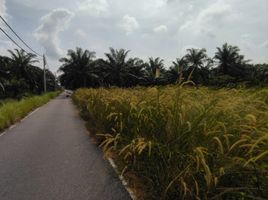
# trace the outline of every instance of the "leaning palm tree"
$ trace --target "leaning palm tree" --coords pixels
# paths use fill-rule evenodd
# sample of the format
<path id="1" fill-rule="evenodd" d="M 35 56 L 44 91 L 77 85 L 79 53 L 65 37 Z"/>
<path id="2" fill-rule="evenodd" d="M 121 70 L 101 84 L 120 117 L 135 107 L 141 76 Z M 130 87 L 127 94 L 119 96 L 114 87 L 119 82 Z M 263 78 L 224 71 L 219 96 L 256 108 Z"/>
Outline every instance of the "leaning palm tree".
<path id="1" fill-rule="evenodd" d="M 85 51 L 81 48 L 76 48 L 76 50 L 68 50 L 67 57 L 64 57 L 58 60 L 62 63 L 61 68 L 60 66 L 59 71 L 64 73 L 60 76 L 60 80 L 61 84 L 67 88 L 71 89 L 75 89 L 80 87 L 84 87 L 91 86 L 95 80 L 99 76 L 95 73 L 94 64 L 95 52 L 93 52 L 86 50 Z"/>
<path id="2" fill-rule="evenodd" d="M 239 75 L 241 70 L 240 70 L 242 66 L 248 62 L 244 60 L 244 56 L 239 54 L 240 49 L 238 47 L 229 45 L 226 43 L 220 48 L 221 47 L 217 47 L 217 52 L 216 52 L 214 57 L 218 62 L 218 71 L 221 73 L 231 75 Z"/>

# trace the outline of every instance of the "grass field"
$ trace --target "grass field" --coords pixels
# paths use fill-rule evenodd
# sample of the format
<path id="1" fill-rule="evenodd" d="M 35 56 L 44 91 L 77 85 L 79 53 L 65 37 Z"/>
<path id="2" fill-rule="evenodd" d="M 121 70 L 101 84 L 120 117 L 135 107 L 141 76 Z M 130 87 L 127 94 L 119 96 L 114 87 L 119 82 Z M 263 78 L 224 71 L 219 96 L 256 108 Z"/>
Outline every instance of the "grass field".
<path id="1" fill-rule="evenodd" d="M 142 195 L 144 199 L 217 199 L 265 199 L 268 195 L 268 89 L 224 89 L 214 90 L 206 88 L 185 87 L 179 85 L 166 87 L 123 89 L 80 89 L 75 92 L 73 99 L 80 109 L 82 115 L 90 124 L 92 132 L 101 141 L 101 146 L 107 154 L 115 155 L 118 164 L 132 186 L 136 188 L 142 188 Z"/>
<path id="2" fill-rule="evenodd" d="M 59 92 L 51 92 L 40 96 L 34 96 L 25 98 L 19 101 L 14 100 L 10 99 L 6 100 L 2 100 L 0 103 L 0 131 L 1 131 L 8 127 L 17 121 L 25 116 L 31 111 L 36 108 L 44 104 L 59 94 Z"/>

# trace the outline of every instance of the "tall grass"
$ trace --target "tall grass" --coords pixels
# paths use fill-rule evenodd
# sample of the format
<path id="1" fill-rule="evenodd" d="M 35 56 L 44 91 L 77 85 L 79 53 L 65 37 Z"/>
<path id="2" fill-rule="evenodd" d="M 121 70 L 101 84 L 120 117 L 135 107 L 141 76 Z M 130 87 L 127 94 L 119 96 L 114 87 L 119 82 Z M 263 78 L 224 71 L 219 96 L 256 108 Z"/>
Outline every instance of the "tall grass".
<path id="1" fill-rule="evenodd" d="M 147 88 L 121 89 L 80 89 L 75 92 L 73 99 L 80 109 L 82 114 L 95 128 L 97 136 L 101 138 L 101 145 L 105 152 L 112 152 L 118 155 L 118 160 L 123 164 L 122 173 L 133 174 L 142 182 L 145 199 L 218 199 L 255 199 L 268 197 L 268 89 L 229 89 L 211 90 L 207 88 L 185 88 L 181 85 L 176 86 Z"/>
<path id="2" fill-rule="evenodd" d="M 0 107 L 0 131 L 1 131 L 8 127 L 23 117 L 32 110 L 44 104 L 59 94 L 59 92 L 52 92 L 39 96 L 34 96 L 25 98 L 19 101 L 13 100 L 6 100 L 1 102 Z"/>

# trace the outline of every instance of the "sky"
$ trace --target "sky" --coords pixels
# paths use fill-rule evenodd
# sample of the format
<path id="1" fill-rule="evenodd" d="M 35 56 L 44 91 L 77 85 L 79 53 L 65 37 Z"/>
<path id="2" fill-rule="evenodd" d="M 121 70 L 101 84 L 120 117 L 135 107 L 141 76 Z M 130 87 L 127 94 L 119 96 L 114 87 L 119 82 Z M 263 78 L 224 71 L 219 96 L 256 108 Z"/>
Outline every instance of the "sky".
<path id="1" fill-rule="evenodd" d="M 134 57 L 139 57 L 147 61 L 149 57 L 160 57 L 164 59 L 167 67 L 178 57 L 183 56 L 188 48 L 206 48 L 209 56 L 213 57 L 217 47 L 221 46 L 226 42 L 231 45 L 238 46 L 243 54 L 254 63 L 268 63 L 268 0 L 143 0 L 37 0 L 0 0 L 0 14 L 33 49 L 41 54 L 46 54 L 49 66 L 52 71 L 56 71 L 60 65 L 59 58 L 65 56 L 68 49 L 74 49 L 78 47 L 96 52 L 97 57 L 104 57 L 104 53 L 109 52 L 109 47 L 131 50 L 129 56 Z M 0 32 L 0 55 L 8 55 L 7 49 L 17 48 Z M 9 30 L 0 22 L 0 27 L 7 31 Z M 9 31 L 12 37 L 16 38 Z"/>

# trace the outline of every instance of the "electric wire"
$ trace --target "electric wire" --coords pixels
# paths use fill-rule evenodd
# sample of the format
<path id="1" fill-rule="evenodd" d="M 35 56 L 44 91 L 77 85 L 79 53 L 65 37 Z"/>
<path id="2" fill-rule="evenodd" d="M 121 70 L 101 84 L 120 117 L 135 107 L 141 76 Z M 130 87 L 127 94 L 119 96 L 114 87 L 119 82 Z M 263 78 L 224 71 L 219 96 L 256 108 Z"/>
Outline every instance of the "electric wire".
<path id="1" fill-rule="evenodd" d="M 18 47 L 27 53 L 29 53 L 24 49 L 15 41 L 0 27 L 0 29 L 12 42 Z"/>
<path id="2" fill-rule="evenodd" d="M 39 56 L 43 56 L 41 55 L 35 51 L 28 45 L 27 45 L 26 41 L 25 43 L 24 41 L 13 29 L 0 14 L 1 21 L 2 20 L 8 27 L 18 38 L 23 44 L 35 54 Z M 7 35 L 6 32 L 5 34 Z"/>

